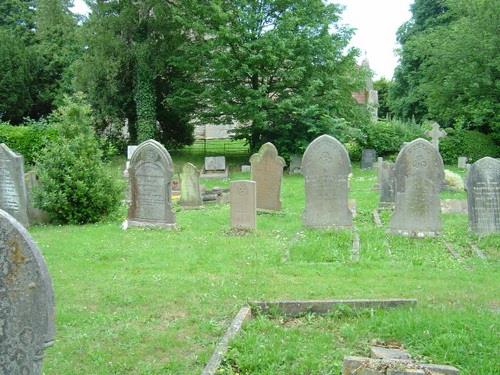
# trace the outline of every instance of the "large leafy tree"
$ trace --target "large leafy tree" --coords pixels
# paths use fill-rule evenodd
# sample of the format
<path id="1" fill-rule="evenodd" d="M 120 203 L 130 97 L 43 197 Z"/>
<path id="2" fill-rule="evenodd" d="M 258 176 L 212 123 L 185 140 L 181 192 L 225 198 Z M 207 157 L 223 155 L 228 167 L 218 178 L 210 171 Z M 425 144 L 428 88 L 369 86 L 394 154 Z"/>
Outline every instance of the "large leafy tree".
<path id="1" fill-rule="evenodd" d="M 199 117 L 214 123 L 230 123 L 237 122 L 243 125 L 237 132 L 237 137 L 246 139 L 254 150 L 266 141 L 272 141 L 286 155 L 300 151 L 316 136 L 323 133 L 332 133 L 342 138 L 348 128 L 358 126 L 367 119 L 365 110 L 355 104 L 351 93 L 362 86 L 366 72 L 355 66 L 356 51 L 347 47 L 352 31 L 339 25 L 339 7 L 319 0 L 219 0 L 212 3 L 210 30 L 206 36 L 207 65 L 203 79 L 206 88 L 204 110 Z"/>

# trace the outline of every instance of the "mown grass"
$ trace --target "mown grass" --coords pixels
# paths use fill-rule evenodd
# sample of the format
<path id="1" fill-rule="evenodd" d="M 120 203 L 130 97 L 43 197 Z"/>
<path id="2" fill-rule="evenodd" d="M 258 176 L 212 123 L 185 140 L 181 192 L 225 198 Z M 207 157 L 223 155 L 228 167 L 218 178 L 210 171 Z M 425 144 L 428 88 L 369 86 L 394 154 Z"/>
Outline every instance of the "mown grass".
<path id="1" fill-rule="evenodd" d="M 377 205 L 377 192 L 372 190 L 376 173 L 355 168 L 350 197 L 357 200 L 357 215 L 354 221 L 361 240 L 360 262 L 352 262 L 350 256 L 351 232 L 321 232 L 305 230 L 300 222 L 304 199 L 302 176 L 285 176 L 282 190 L 283 212 L 258 215 L 257 232 L 241 236 L 232 235 L 229 229 L 229 206 L 215 204 L 193 211 L 176 209 L 179 229 L 175 231 L 133 229 L 124 231 L 119 228 L 126 213 L 125 206 L 116 217 L 100 224 L 80 226 L 34 226 L 30 231 L 44 253 L 56 292 L 57 338 L 55 345 L 47 350 L 43 368 L 45 374 L 198 374 L 207 362 L 217 342 L 241 306 L 253 300 L 411 297 L 419 299 L 415 310 L 376 311 L 367 315 L 319 318 L 313 317 L 297 321 L 295 334 L 278 319 L 260 318 L 246 326 L 243 335 L 233 344 L 228 364 L 243 370 L 248 362 L 247 374 L 283 373 L 320 374 L 337 373 L 342 355 L 366 352 L 368 342 L 374 338 L 399 340 L 417 355 L 458 366 L 466 374 L 492 374 L 498 366 L 498 312 L 500 307 L 499 276 L 500 235 L 479 238 L 467 232 L 467 216 L 458 214 L 444 214 L 444 235 L 438 239 L 411 239 L 392 236 L 372 223 L 371 212 Z M 472 241 L 489 256 L 486 262 L 477 258 L 469 248 Z M 462 257 L 458 260 L 451 256 L 443 242 L 448 241 Z M 231 179 L 250 178 L 248 173 L 232 172 Z M 209 181 L 210 186 L 228 186 L 229 181 Z M 189 158 L 173 156 L 177 168 Z M 114 164 L 119 177 L 123 162 Z M 387 225 L 388 214 L 381 217 Z"/>

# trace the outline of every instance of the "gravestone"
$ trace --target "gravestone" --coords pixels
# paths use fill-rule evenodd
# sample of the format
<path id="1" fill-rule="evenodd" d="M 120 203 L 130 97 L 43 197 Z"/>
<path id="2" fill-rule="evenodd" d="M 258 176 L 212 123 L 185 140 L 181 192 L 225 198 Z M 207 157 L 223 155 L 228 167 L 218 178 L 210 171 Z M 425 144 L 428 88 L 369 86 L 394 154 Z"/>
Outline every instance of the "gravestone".
<path id="1" fill-rule="evenodd" d="M 226 165 L 226 161 L 224 156 L 211 156 L 209 157 L 205 157 L 204 166 L 203 170 L 200 176 L 202 178 L 228 178 L 228 169 Z"/>
<path id="2" fill-rule="evenodd" d="M 2 143 L 0 146 L 0 209 L 4 210 L 10 214 L 24 226 L 28 228 L 29 222 L 27 208 L 27 194 L 24 179 L 24 161 L 22 156 L 15 153 L 6 145 Z"/>
<path id="3" fill-rule="evenodd" d="M 187 207 L 198 207 L 202 205 L 202 199 L 199 180 L 199 171 L 194 165 L 190 163 L 186 163 L 183 167 L 182 173 L 180 178 L 181 182 L 181 192 L 180 205 Z"/>
<path id="4" fill-rule="evenodd" d="M 139 146 L 135 145 L 131 145 L 127 146 L 127 159 L 125 168 L 123 171 L 123 176 L 126 178 L 128 178 L 128 170 L 130 163 L 130 159 L 131 159 L 133 154 L 137 148 Z"/>
<path id="5" fill-rule="evenodd" d="M 24 227 L 7 212 L 0 210 L 0 374 L 4 375 L 17 374 L 29 374 L 38 375 L 42 373 L 42 363 L 44 350 L 53 343 L 55 334 L 54 319 L 54 299 L 51 281 L 45 262 L 38 248 Z"/>
<path id="6" fill-rule="evenodd" d="M 348 206 L 348 176 L 351 171 L 351 164 L 346 148 L 336 139 L 328 135 L 322 135 L 309 144 L 304 154 L 302 162 L 302 170 L 305 182 L 305 209 L 303 213 L 303 222 L 306 227 L 319 228 L 342 227 L 352 227 L 352 214 Z"/>
<path id="7" fill-rule="evenodd" d="M 251 172 L 251 166 L 249 165 L 241 165 L 241 172 L 247 173 Z"/>
<path id="8" fill-rule="evenodd" d="M 252 230 L 256 228 L 256 185 L 255 181 L 243 180 L 230 182 L 230 209 L 231 227 L 234 229 Z"/>
<path id="9" fill-rule="evenodd" d="M 171 228 L 175 226 L 175 216 L 172 210 L 171 194 L 172 196 L 171 184 L 173 173 L 173 165 L 172 160 L 167 150 L 159 143 L 153 140 L 147 140 L 139 145 L 134 153 L 130 162 L 129 172 L 130 186 L 130 202 L 128 212 L 128 219 L 124 224 L 124 229 L 131 226 Z"/>
<path id="10" fill-rule="evenodd" d="M 33 197 L 33 191 L 41 186 L 35 171 L 30 171 L 24 174 L 24 178 L 27 194 L 27 208 L 28 216 L 30 224 L 45 224 L 49 222 L 49 217 L 46 211 L 39 209 L 34 206 Z"/>
<path id="11" fill-rule="evenodd" d="M 251 167 L 251 179 L 256 182 L 257 205 L 257 209 L 273 211 L 277 211 L 281 210 L 280 192 L 281 192 L 281 182 L 284 168 L 286 164 L 283 158 L 279 156 L 277 150 L 273 144 L 269 142 L 261 146 L 258 153 L 252 155 L 250 159 Z"/>
<path id="12" fill-rule="evenodd" d="M 439 139 L 445 137 L 447 134 L 444 130 L 440 129 L 440 125 L 436 122 L 435 121 L 432 125 L 432 130 L 426 132 L 425 134 L 431 138 L 431 141 L 435 148 L 439 151 Z"/>
<path id="13" fill-rule="evenodd" d="M 394 163 L 386 161 L 383 161 L 378 169 L 379 183 L 379 208 L 384 209 L 389 208 L 393 208 L 395 200 L 395 184 L 394 167 Z"/>
<path id="14" fill-rule="evenodd" d="M 298 155 L 291 155 L 290 162 L 289 170 L 289 174 L 301 174 L 301 169 L 302 157 Z"/>
<path id="15" fill-rule="evenodd" d="M 408 143 L 399 153 L 395 165 L 395 211 L 391 219 L 390 226 L 392 232 L 405 235 L 422 237 L 437 235 L 441 229 L 441 215 L 439 195 L 444 177 L 444 168 L 442 159 L 437 149 L 429 142 L 420 138 Z"/>
<path id="16" fill-rule="evenodd" d="M 458 157 L 458 168 L 465 169 L 466 169 L 467 159 L 467 157 Z"/>
<path id="17" fill-rule="evenodd" d="M 361 165 L 361 169 L 366 169 L 373 168 L 373 164 L 375 163 L 377 158 L 376 151 L 377 150 L 371 149 L 363 149 L 362 152 Z"/>
<path id="18" fill-rule="evenodd" d="M 495 233 L 500 232 L 500 161 L 490 157 L 485 157 L 472 164 L 468 173 L 467 181 L 469 228 L 476 233 L 481 234 Z"/>

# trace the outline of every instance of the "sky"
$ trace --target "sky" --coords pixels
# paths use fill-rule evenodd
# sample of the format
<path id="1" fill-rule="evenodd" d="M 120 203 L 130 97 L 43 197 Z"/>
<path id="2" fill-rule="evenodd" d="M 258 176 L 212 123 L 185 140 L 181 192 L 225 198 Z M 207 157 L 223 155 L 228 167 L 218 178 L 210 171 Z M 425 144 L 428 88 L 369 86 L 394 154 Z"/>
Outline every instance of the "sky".
<path id="1" fill-rule="evenodd" d="M 410 5 L 414 0 L 332 0 L 332 2 L 341 4 L 346 7 L 343 13 L 342 19 L 342 23 L 349 25 L 356 29 L 356 33 L 351 41 L 351 45 L 361 50 L 360 62 L 366 56 L 370 64 L 371 69 L 375 72 L 375 78 L 384 77 L 388 79 L 392 78 L 393 72 L 398 62 L 395 50 L 398 46 L 396 40 L 396 32 L 399 26 L 411 18 Z M 83 0 L 74 0 L 73 12 L 87 15 L 88 9 Z"/>

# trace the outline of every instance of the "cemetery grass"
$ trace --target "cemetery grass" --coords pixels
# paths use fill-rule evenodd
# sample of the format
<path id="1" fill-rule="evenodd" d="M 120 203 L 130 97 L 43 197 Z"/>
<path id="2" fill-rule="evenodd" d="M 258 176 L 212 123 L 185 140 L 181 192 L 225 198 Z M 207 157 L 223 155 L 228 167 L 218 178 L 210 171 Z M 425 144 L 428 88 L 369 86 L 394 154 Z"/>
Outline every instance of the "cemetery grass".
<path id="1" fill-rule="evenodd" d="M 184 211 L 177 207 L 178 231 L 136 229 L 124 231 L 119 227 L 126 214 L 125 207 L 115 216 L 102 223 L 82 226 L 40 226 L 29 229 L 45 256 L 55 289 L 57 334 L 55 345 L 46 351 L 44 374 L 199 374 L 235 314 L 246 303 L 258 300 L 407 297 L 419 299 L 416 308 L 386 311 L 344 312 L 325 317 L 307 316 L 290 322 L 280 317 L 259 317 L 245 325 L 242 334 L 232 343 L 222 374 L 338 374 L 342 356 L 349 354 L 366 354 L 370 340 L 393 340 L 403 345 L 415 356 L 436 363 L 448 363 L 460 368 L 463 374 L 492 374 L 500 367 L 498 352 L 498 328 L 500 324 L 499 260 L 500 235 L 479 238 L 467 232 L 467 215 L 444 214 L 444 236 L 434 239 L 409 239 L 386 234 L 389 214 L 382 214 L 384 228 L 376 228 L 371 217 L 377 202 L 377 193 L 372 190 L 376 173 L 355 168 L 350 197 L 357 200 L 357 213 L 354 222 L 361 241 L 360 262 L 351 262 L 351 232 L 304 230 L 300 218 L 304 199 L 302 176 L 284 176 L 282 196 L 282 213 L 257 215 L 257 232 L 235 236 L 228 227 L 229 206 L 211 204 L 199 210 Z M 475 244 L 489 257 L 485 262 L 472 252 L 470 244 Z M 452 245 L 460 258 L 455 260 L 444 243 Z M 228 186 L 228 181 L 209 181 L 209 186 Z M 464 193 L 444 193 L 446 198 L 465 197 Z M 233 173 L 232 179 L 249 178 L 249 174 Z M 113 163 L 117 177 L 124 161 Z"/>

